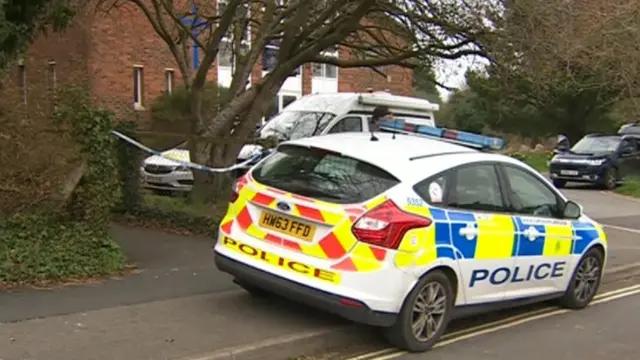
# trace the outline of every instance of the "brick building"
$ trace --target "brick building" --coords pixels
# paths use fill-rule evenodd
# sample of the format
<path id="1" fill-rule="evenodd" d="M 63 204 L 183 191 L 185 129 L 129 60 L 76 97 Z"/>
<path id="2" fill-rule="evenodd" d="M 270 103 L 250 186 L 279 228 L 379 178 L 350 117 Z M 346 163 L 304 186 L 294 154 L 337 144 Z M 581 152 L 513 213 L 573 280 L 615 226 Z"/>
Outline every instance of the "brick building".
<path id="1" fill-rule="evenodd" d="M 16 79 L 22 101 L 30 108 L 42 104 L 43 89 L 52 90 L 61 84 L 80 84 L 88 87 L 98 101 L 122 115 L 132 112 L 145 113 L 148 104 L 165 91 L 169 91 L 180 83 L 180 74 L 165 43 L 159 39 L 146 19 L 135 6 L 129 5 L 107 14 L 102 13 L 80 16 L 65 32 L 37 38 L 18 67 Z M 386 77 L 368 69 L 338 69 L 331 65 L 317 64 L 306 64 L 297 74 L 286 81 L 274 103 L 270 112 L 275 114 L 285 105 L 305 94 L 389 89 L 394 94 L 411 95 L 412 71 L 392 66 L 381 68 Z M 221 54 L 216 65 L 211 71 L 209 79 L 228 86 L 231 80 L 230 62 L 226 54 Z M 252 82 L 256 82 L 268 67 L 268 56 L 274 52 L 267 47 L 264 52 L 262 63 L 257 66 L 252 77 Z M 340 49 L 333 54 L 342 57 L 348 56 L 346 49 Z"/>

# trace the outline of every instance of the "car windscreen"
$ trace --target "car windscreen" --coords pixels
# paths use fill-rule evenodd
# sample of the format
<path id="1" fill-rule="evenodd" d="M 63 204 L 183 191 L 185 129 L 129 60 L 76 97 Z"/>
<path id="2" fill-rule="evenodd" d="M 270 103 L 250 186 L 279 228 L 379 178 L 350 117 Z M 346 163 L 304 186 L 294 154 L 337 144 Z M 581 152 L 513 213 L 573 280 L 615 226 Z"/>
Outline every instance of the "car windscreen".
<path id="1" fill-rule="evenodd" d="M 398 179 L 384 170 L 369 163 L 334 152 L 321 149 L 289 145 L 281 145 L 276 152 L 261 163 L 252 171 L 253 178 L 260 183 L 288 192 L 329 202 L 345 204 L 362 202 L 382 193 L 399 183 Z"/>
<path id="2" fill-rule="evenodd" d="M 621 141 L 621 138 L 617 136 L 596 136 L 594 137 L 584 137 L 579 141 L 571 148 L 571 152 L 577 154 L 587 154 L 605 152 L 612 152 L 616 151 Z"/>
<path id="3" fill-rule="evenodd" d="M 260 136 L 264 138 L 270 136 L 274 136 L 281 140 L 291 140 L 313 136 L 321 133 L 335 116 L 334 114 L 323 112 L 295 111 L 284 111 L 279 114 L 267 122 L 260 131 Z"/>

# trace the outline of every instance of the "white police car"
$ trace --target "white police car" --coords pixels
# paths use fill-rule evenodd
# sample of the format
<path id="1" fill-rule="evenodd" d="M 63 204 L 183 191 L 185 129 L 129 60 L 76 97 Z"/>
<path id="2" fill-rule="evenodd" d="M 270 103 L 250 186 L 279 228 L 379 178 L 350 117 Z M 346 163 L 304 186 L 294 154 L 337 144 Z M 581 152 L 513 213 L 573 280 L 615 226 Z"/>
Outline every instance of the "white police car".
<path id="1" fill-rule="evenodd" d="M 389 341 L 396 346 L 411 351 L 425 351 L 435 344 L 452 318 L 492 309 L 556 298 L 567 308 L 583 308 L 590 302 L 598 289 L 607 252 L 606 237 L 601 226 L 583 214 L 579 205 L 567 199 L 536 171 L 511 157 L 475 150 L 474 146 L 500 148 L 503 140 L 449 130 L 387 122 L 381 127 L 414 135 L 375 132 L 375 141 L 368 133 L 346 133 L 301 139 L 281 144 L 275 153 L 262 161 L 239 180 L 226 216 L 220 226 L 219 240 L 214 249 L 217 268 L 233 276 L 238 284 L 253 293 L 277 293 L 361 323 L 382 327 Z"/>

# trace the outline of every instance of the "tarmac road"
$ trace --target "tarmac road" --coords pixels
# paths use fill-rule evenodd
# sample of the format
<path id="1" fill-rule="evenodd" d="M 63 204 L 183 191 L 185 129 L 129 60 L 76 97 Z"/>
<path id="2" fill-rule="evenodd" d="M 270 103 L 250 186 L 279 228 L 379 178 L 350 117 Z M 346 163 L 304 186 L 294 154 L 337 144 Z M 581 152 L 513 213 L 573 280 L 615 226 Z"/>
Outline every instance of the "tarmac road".
<path id="1" fill-rule="evenodd" d="M 151 231 L 114 227 L 113 234 L 131 257 L 144 271 L 140 274 L 89 286 L 77 286 L 54 290 L 8 292 L 0 293 L 0 360 L 25 359 L 69 360 L 110 359 L 173 359 L 210 352 L 225 347 L 230 347 L 298 334 L 308 334 L 345 325 L 344 321 L 291 303 L 276 301 L 260 301 L 252 299 L 234 285 L 229 277 L 215 270 L 211 257 L 212 239 L 180 237 Z M 566 189 L 565 193 L 583 205 L 587 214 L 607 224 L 640 229 L 640 202 L 594 190 Z M 640 262 L 640 235 L 633 231 L 607 228 L 611 251 L 607 270 Z"/>
<path id="2" fill-rule="evenodd" d="M 480 331 L 466 335 L 466 339 L 442 341 L 442 346 L 421 354 L 411 354 L 385 353 L 375 357 L 361 358 L 357 360 L 427 360 L 457 360 L 461 359 L 488 360 L 537 360 L 541 359 L 552 360 L 578 359 L 585 360 L 615 359 L 620 360 L 637 360 L 640 356 L 640 345 L 637 328 L 640 323 L 640 292 L 630 296 L 595 305 L 580 311 L 564 312 L 525 322 L 521 321 L 503 325 L 501 329 L 489 332 Z"/>

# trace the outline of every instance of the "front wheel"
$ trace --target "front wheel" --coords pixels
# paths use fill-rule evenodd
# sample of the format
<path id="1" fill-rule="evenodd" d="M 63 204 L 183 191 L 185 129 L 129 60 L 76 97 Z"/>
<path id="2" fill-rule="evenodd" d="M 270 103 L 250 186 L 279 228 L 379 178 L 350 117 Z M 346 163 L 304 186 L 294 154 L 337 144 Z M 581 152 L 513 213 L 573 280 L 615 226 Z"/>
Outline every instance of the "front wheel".
<path id="1" fill-rule="evenodd" d="M 567 182 L 566 180 L 553 180 L 553 184 L 556 188 L 560 189 L 565 187 Z"/>
<path id="2" fill-rule="evenodd" d="M 420 280 L 406 298 L 397 320 L 393 326 L 384 329 L 384 335 L 391 344 L 401 349 L 413 352 L 422 352 L 431 349 L 443 334 L 450 320 L 454 302 L 454 295 L 451 282 L 442 271 L 433 271 Z"/>
<path id="3" fill-rule="evenodd" d="M 591 249 L 582 257 L 575 270 L 565 294 L 560 300 L 561 305 L 570 309 L 581 309 L 585 307 L 591 302 L 598 290 L 600 283 L 603 269 L 604 255 L 599 249 Z"/>
<path id="4" fill-rule="evenodd" d="M 617 184 L 617 173 L 616 169 L 612 168 L 608 168 L 605 172 L 602 184 L 601 184 L 604 189 L 609 190 L 613 190 L 616 188 Z"/>

